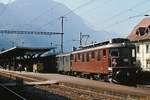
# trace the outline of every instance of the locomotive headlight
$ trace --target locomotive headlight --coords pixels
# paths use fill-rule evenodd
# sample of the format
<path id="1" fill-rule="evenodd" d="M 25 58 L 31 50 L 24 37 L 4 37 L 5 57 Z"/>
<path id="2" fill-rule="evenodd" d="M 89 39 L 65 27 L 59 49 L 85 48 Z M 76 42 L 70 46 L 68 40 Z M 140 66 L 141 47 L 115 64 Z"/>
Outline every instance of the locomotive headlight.
<path id="1" fill-rule="evenodd" d="M 128 62 L 130 60 L 126 58 L 123 59 L 124 62 Z"/>
<path id="2" fill-rule="evenodd" d="M 112 67 L 108 67 L 108 70 L 111 71 L 112 71 Z"/>
<path id="3" fill-rule="evenodd" d="M 116 74 L 119 74 L 120 72 L 121 71 L 117 71 Z"/>

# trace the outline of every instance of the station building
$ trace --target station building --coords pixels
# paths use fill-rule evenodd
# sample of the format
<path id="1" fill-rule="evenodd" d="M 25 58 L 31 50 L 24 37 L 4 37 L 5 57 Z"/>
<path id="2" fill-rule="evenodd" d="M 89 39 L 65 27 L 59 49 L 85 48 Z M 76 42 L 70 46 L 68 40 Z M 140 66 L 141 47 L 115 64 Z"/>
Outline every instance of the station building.
<path id="1" fill-rule="evenodd" d="M 150 71 L 150 17 L 146 17 L 148 18 L 143 19 L 139 24 L 135 26 L 131 33 L 129 34 L 128 39 L 130 39 L 130 41 L 132 41 L 136 46 L 137 61 L 137 65 L 140 66 L 141 66 L 141 68 L 145 71 Z"/>
<path id="2" fill-rule="evenodd" d="M 57 71 L 56 66 L 56 61 L 55 56 L 56 56 L 55 52 L 52 51 L 56 48 L 41 48 L 25 47 L 20 47 L 16 46 L 18 47 L 13 47 L 9 49 L 5 50 L 1 52 L 0 53 L 0 66 L 5 69 L 9 70 L 22 71 L 39 72 L 55 72 Z"/>

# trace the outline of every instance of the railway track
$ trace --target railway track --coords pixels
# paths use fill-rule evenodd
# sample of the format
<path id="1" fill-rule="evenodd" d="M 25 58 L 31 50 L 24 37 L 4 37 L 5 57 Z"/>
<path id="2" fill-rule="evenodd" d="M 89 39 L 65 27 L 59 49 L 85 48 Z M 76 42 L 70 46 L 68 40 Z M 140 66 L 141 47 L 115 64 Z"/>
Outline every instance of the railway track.
<path id="1" fill-rule="evenodd" d="M 14 100 L 27 100 L 27 99 L 20 95 L 8 88 L 1 84 L 0 85 L 0 95 L 1 99 L 6 100 L 11 100 L 9 99 Z"/>
<path id="2" fill-rule="evenodd" d="M 63 83 L 64 84 L 55 85 L 43 86 L 39 87 L 41 88 L 55 94 L 63 96 L 73 100 L 107 100 L 105 99 L 110 100 L 122 100 L 120 97 L 114 96 L 107 94 L 98 93 L 90 90 L 86 90 L 79 87 L 74 87 L 66 85 Z"/>
<path id="3" fill-rule="evenodd" d="M 47 91 L 51 93 L 66 97 L 66 98 L 74 100 L 94 100 L 92 99 L 97 100 L 105 99 L 112 100 L 121 100 L 121 98 L 113 96 L 107 94 L 97 93 L 93 91 L 83 89 L 77 86 L 73 87 L 71 85 L 69 86 L 70 85 L 63 83 L 58 84 L 47 85 L 41 86 L 37 86 L 35 87 L 44 91 L 46 90 Z M 9 73 L 3 73 L 3 75 L 6 74 L 12 78 L 14 79 L 14 77 L 16 77 L 20 76 L 18 77 L 23 78 L 26 80 L 30 81 L 33 81 L 33 79 L 31 78 L 34 78 L 34 80 L 35 81 L 41 81 L 37 79 L 36 80 L 35 77 L 29 77 L 28 75 L 18 75 L 14 73 L 11 73 L 14 75 L 9 75 Z M 26 79 L 25 78 L 27 77 L 27 79 Z M 32 80 L 29 80 L 30 79 Z"/>
<path id="4" fill-rule="evenodd" d="M 84 84 L 78 83 L 80 84 L 75 84 L 67 82 L 62 82 L 62 81 L 58 83 L 60 84 L 43 85 L 39 85 L 33 86 L 41 90 L 46 91 L 50 93 L 55 94 L 66 97 L 66 98 L 74 100 L 102 100 L 108 99 L 106 100 L 125 100 L 130 99 L 137 100 L 150 100 L 150 95 L 146 94 L 146 92 L 141 94 L 138 92 L 136 92 L 133 90 L 132 90 L 133 88 L 129 89 L 131 90 L 126 89 L 126 93 L 121 91 L 118 90 L 120 89 L 113 90 L 110 88 L 104 89 L 105 87 L 103 89 L 101 88 L 94 87 L 96 88 L 94 88 L 87 85 L 87 86 L 82 85 Z M 0 71 L 0 75 L 14 79 L 16 78 L 14 77 L 19 77 L 24 79 L 25 81 L 34 82 L 39 82 L 45 80 L 46 80 L 46 78 L 38 77 L 38 75 L 32 76 L 27 74 L 23 74 L 14 72 L 8 72 L 10 71 L 4 72 L 6 71 Z M 133 91 L 135 92 L 136 93 L 132 93 L 132 95 L 129 94 Z M 95 85 L 97 84 L 92 84 Z M 106 84 L 102 84 L 104 85 Z M 119 86 L 118 88 L 120 88 Z"/>

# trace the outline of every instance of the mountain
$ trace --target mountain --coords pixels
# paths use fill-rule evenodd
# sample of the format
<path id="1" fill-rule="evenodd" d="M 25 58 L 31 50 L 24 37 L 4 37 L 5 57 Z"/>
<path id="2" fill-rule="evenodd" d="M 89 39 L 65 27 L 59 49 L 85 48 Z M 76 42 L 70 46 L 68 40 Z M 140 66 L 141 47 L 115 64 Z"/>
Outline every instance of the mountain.
<path id="1" fill-rule="evenodd" d="M 71 11 L 71 10 L 64 5 L 53 1 L 54 0 L 16 0 L 16 1 L 7 5 L 1 4 L 0 5 L 0 12 L 2 13 L 0 16 L 0 20 L 1 24 L 0 25 L 0 29 L 14 30 L 25 31 L 42 31 L 57 32 L 61 32 L 61 21 L 59 17 Z M 70 13 L 69 15 L 65 16 L 64 21 L 64 46 L 65 50 L 71 50 L 72 46 L 78 47 L 79 45 L 79 41 L 74 41 L 73 43 L 73 40 L 78 40 L 79 38 L 79 32 L 83 32 L 85 34 L 89 34 L 90 36 L 88 43 L 92 41 L 100 41 L 117 36 L 119 34 L 115 35 L 107 31 L 103 31 L 99 32 L 92 29 L 87 25 L 85 23 L 83 19 L 79 16 L 74 13 Z M 56 35 L 54 36 L 50 36 L 30 35 L 14 35 L 16 34 L 10 35 L 4 34 L 0 34 L 0 43 L 1 48 L 10 48 L 10 47 L 15 45 L 33 47 L 48 47 L 52 45 L 54 46 L 58 46 L 60 49 L 60 36 Z"/>

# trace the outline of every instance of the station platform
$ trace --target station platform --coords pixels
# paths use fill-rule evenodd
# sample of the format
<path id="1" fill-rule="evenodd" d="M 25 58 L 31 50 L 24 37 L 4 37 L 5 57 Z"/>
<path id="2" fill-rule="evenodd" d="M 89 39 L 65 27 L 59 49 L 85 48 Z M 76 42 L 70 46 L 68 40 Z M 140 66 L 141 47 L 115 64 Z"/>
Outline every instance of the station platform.
<path id="1" fill-rule="evenodd" d="M 23 75 L 35 78 L 36 79 L 37 77 L 37 79 L 39 78 L 44 80 L 47 81 L 53 80 L 55 82 L 61 82 L 74 84 L 90 87 L 97 89 L 100 89 L 106 91 L 118 92 L 119 91 L 120 93 L 134 95 L 150 96 L 150 89 L 145 89 L 134 87 L 127 86 L 121 85 L 110 83 L 99 81 L 92 80 L 81 78 L 70 76 L 57 74 L 47 73 L 39 73 L 27 72 L 21 71 L 23 72 L 14 71 L 10 71 L 2 69 L 0 69 L 0 72 L 7 72 L 16 74 L 21 75 Z"/>

